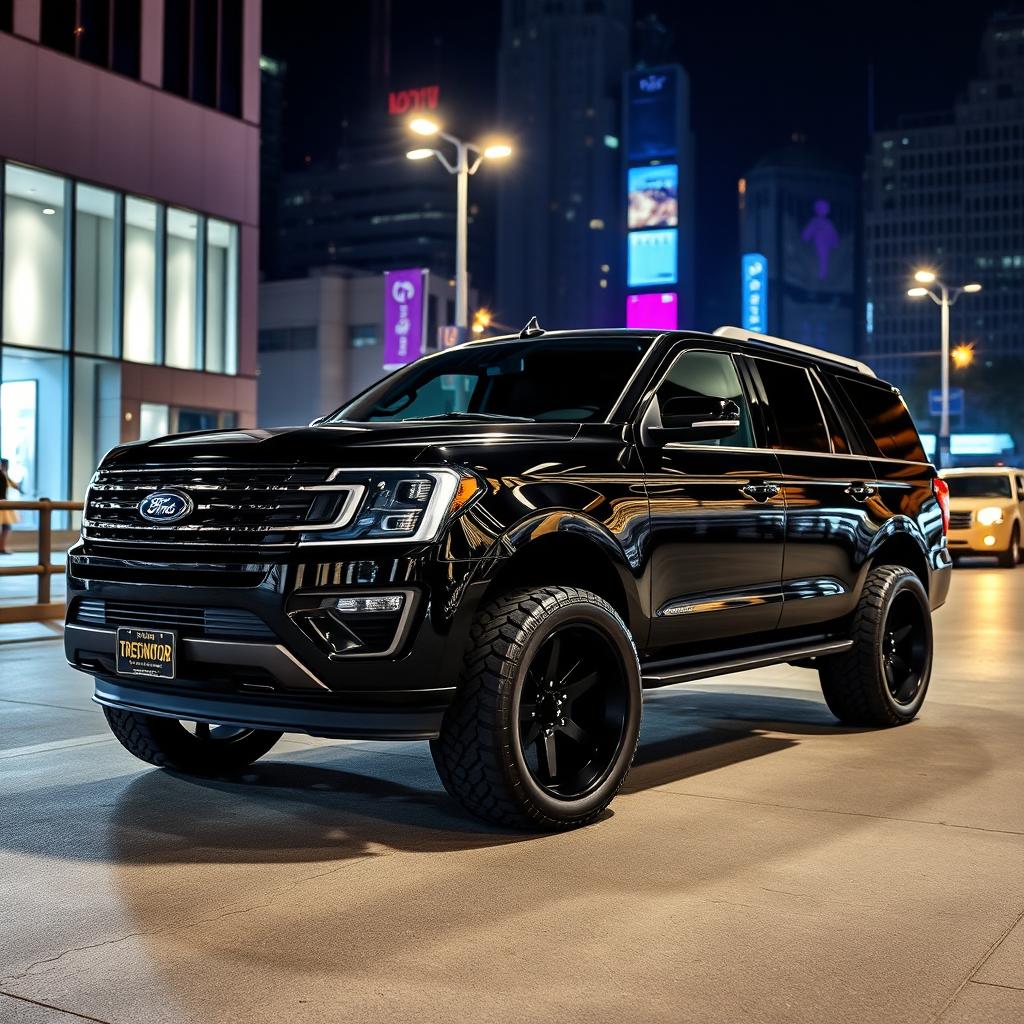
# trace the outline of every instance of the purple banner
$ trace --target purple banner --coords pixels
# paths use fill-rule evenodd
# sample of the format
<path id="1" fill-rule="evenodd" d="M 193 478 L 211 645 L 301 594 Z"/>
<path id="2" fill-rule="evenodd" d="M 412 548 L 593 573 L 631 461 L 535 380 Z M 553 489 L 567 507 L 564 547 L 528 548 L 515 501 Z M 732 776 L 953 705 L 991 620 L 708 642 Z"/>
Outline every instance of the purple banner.
<path id="1" fill-rule="evenodd" d="M 420 357 L 424 349 L 427 276 L 427 271 L 420 269 L 405 269 L 385 272 L 384 279 L 385 302 L 383 368 L 389 370 L 402 366 Z"/>

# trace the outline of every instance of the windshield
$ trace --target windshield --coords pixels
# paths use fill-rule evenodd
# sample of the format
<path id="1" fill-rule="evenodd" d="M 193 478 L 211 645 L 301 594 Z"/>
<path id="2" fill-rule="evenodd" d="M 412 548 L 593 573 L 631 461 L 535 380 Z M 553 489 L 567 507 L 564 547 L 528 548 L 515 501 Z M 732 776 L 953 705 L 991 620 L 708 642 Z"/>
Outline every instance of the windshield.
<path id="1" fill-rule="evenodd" d="M 630 337 L 580 339 L 525 340 L 464 345 L 417 361 L 379 383 L 327 418 L 327 422 L 350 421 L 370 422 L 447 418 L 456 419 L 594 422 L 606 419 L 653 339 Z"/>
<path id="2" fill-rule="evenodd" d="M 948 485 L 951 498 L 1011 498 L 1010 478 L 1006 476 L 988 475 L 976 476 L 950 476 L 945 478 Z"/>

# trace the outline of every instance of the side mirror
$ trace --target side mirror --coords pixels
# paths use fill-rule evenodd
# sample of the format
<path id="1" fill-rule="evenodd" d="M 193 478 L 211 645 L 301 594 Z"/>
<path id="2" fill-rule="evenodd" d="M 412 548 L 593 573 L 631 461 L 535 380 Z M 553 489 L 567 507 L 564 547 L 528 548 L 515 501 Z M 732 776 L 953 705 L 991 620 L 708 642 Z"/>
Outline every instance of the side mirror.
<path id="1" fill-rule="evenodd" d="M 721 439 L 729 436 L 740 429 L 741 412 L 737 403 L 729 399 L 717 399 L 704 396 L 682 396 L 667 400 L 661 408 L 661 425 L 648 427 L 651 440 L 658 445 L 673 441 L 695 441 Z"/>

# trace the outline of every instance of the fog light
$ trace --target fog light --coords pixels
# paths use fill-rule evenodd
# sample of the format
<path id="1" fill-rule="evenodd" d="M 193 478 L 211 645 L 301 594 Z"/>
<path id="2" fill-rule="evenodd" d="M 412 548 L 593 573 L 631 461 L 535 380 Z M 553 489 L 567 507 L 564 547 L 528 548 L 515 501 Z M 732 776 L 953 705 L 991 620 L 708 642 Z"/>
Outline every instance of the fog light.
<path id="1" fill-rule="evenodd" d="M 399 594 L 351 597 L 342 597 L 335 600 L 334 607 L 337 611 L 347 614 L 370 614 L 395 613 L 401 610 L 404 602 L 404 595 Z"/>
<path id="2" fill-rule="evenodd" d="M 983 543 L 987 546 L 994 546 L 996 543 L 996 537 L 992 535 L 986 535 L 983 539 Z"/>

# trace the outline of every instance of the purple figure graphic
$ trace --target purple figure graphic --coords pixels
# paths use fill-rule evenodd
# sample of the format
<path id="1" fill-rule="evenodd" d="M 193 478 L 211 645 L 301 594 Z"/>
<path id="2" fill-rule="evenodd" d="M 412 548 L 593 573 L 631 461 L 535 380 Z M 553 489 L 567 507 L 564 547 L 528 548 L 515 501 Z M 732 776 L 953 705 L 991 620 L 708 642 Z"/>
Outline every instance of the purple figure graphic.
<path id="1" fill-rule="evenodd" d="M 829 201 L 822 199 L 817 199 L 814 204 L 814 215 L 808 223 L 802 234 L 802 239 L 806 242 L 811 242 L 815 246 L 818 257 L 818 275 L 820 281 L 828 277 L 829 253 L 839 246 L 839 237 L 835 227 L 829 218 L 830 206 Z"/>

